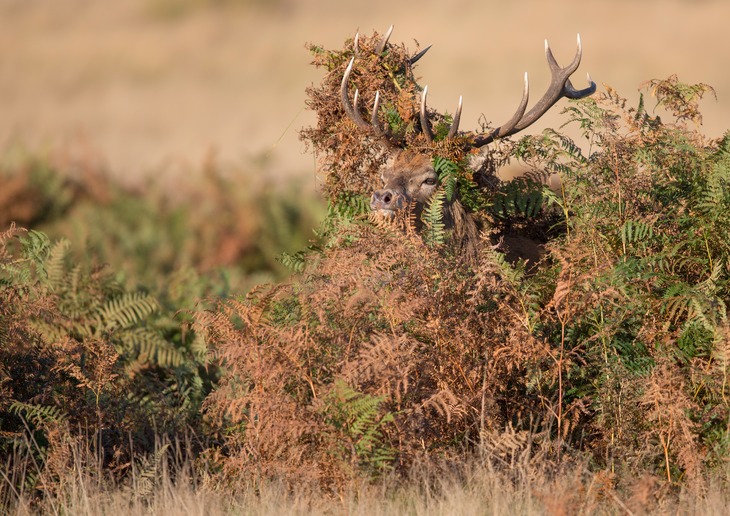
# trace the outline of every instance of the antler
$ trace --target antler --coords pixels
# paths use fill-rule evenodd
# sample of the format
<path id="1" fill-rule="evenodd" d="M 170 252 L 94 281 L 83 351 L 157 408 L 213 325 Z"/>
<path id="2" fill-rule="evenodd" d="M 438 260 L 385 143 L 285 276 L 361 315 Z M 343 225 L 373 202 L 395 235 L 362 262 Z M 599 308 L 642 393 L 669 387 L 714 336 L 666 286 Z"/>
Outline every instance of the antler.
<path id="1" fill-rule="evenodd" d="M 429 143 L 433 141 L 433 134 L 428 117 L 426 109 L 426 101 L 428 89 L 428 86 L 425 86 L 421 97 L 420 120 L 423 133 Z M 463 98 L 460 96 L 457 108 L 453 118 L 452 124 L 450 127 L 447 138 L 452 138 L 457 134 L 462 108 L 462 102 Z"/>
<path id="2" fill-rule="evenodd" d="M 366 130 L 373 130 L 376 136 L 381 137 L 386 136 L 386 132 L 380 125 L 378 118 L 378 113 L 380 106 L 379 90 L 376 94 L 370 124 L 365 121 L 360 113 L 358 104 L 359 90 L 356 90 L 351 104 L 348 93 L 348 85 L 355 58 L 353 56 L 346 69 L 341 84 L 340 93 L 342 105 L 349 118 L 360 128 Z M 427 85 L 423 91 L 421 102 L 420 120 L 423 133 L 429 142 L 433 141 L 433 135 L 427 115 L 426 107 Z M 462 99 L 461 97 L 447 137 L 451 138 L 457 134 L 461 113 Z M 377 46 L 375 52 L 378 56 L 384 52 L 393 29 L 392 24 Z M 430 45 L 409 59 L 409 65 L 413 65 L 424 56 L 431 46 Z M 355 34 L 353 41 L 353 51 L 356 56 L 359 49 L 359 33 Z"/>
<path id="3" fill-rule="evenodd" d="M 545 41 L 546 58 L 552 75 L 551 83 L 546 92 L 530 111 L 525 114 L 529 98 L 529 85 L 527 73 L 525 72 L 523 94 L 519 106 L 511 119 L 501 126 L 489 132 L 475 134 L 472 138 L 471 145 L 478 148 L 498 139 L 514 134 L 528 127 L 540 118 L 561 98 L 579 99 L 596 92 L 596 85 L 588 74 L 589 87 L 579 90 L 574 89 L 569 77 L 578 69 L 582 56 L 582 46 L 579 33 L 577 39 L 577 52 L 572 62 L 564 68 L 560 67 L 554 57 L 547 41 Z M 355 91 L 352 104 L 350 102 L 347 90 L 355 58 L 353 56 L 345 71 L 340 88 L 342 105 L 346 113 L 361 129 L 371 130 L 379 137 L 387 136 L 386 131 L 379 125 L 378 114 L 380 106 L 380 94 L 376 92 L 370 123 L 366 122 L 360 113 L 358 104 L 359 90 Z M 423 134 L 428 141 L 432 142 L 434 138 L 426 107 L 428 86 L 425 86 L 422 93 L 420 107 L 420 123 Z M 458 132 L 462 106 L 462 97 L 460 97 L 447 138 L 453 138 Z M 393 29 L 392 24 L 376 48 L 376 54 L 380 55 L 384 52 Z M 430 48 L 429 46 L 411 58 L 408 63 L 412 65 L 422 57 Z M 353 52 L 358 53 L 359 32 L 353 40 Z"/>
<path id="4" fill-rule="evenodd" d="M 355 57 L 353 57 L 347 67 L 342 79 L 340 91 L 342 104 L 345 111 L 349 118 L 354 121 L 356 125 L 362 129 L 367 130 L 371 129 L 375 132 L 376 136 L 384 136 L 385 132 L 380 126 L 377 115 L 380 107 L 380 101 L 379 90 L 376 94 L 371 117 L 371 123 L 369 124 L 363 119 L 359 111 L 358 101 L 359 99 L 359 90 L 356 88 L 352 104 L 350 103 L 347 90 L 350 76 L 354 63 Z"/>
<path id="5" fill-rule="evenodd" d="M 551 83 L 546 92 L 530 111 L 525 114 L 529 96 L 529 86 L 527 74 L 525 74 L 523 94 L 522 99 L 516 112 L 508 122 L 488 133 L 482 133 L 475 135 L 471 144 L 475 147 L 480 147 L 489 143 L 498 138 L 502 138 L 516 133 L 528 127 L 536 121 L 561 98 L 579 99 L 588 96 L 596 91 L 596 86 L 588 73 L 587 78 L 589 83 L 589 87 L 579 90 L 574 88 L 569 78 L 577 69 L 580 63 L 582 55 L 582 46 L 579 33 L 577 39 L 577 52 L 572 62 L 564 68 L 560 67 L 554 57 L 547 41 L 545 41 L 545 53 L 552 76 Z"/>

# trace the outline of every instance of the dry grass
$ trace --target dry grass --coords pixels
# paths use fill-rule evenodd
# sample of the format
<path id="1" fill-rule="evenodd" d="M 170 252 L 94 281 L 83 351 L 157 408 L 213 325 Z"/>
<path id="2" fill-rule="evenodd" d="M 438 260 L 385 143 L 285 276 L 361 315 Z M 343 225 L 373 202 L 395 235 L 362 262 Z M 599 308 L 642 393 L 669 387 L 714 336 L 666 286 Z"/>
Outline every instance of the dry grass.
<path id="1" fill-rule="evenodd" d="M 430 104 L 439 111 L 452 110 L 460 93 L 466 99 L 462 127 L 476 128 L 480 114 L 497 124 L 509 118 L 519 99 L 522 73 L 529 70 L 535 99 L 548 80 L 541 40 L 548 36 L 559 60 L 566 61 L 574 52 L 575 32 L 581 32 L 585 48 L 583 70 L 589 70 L 599 85 L 608 84 L 629 95 L 642 81 L 676 74 L 687 83 L 705 82 L 717 88 L 719 102 L 705 108 L 706 133 L 718 137 L 730 115 L 730 74 L 723 64 L 730 58 L 725 36 L 730 4 L 722 0 L 619 1 L 576 4 L 566 0 L 554 2 L 422 2 L 292 1 L 138 0 L 112 3 L 87 0 L 44 1 L 2 0 L 0 4 L 0 96 L 3 116 L 0 122 L 0 147 L 23 143 L 31 147 L 90 146 L 121 176 L 129 179 L 164 167 L 181 176 L 180 163 L 198 164 L 212 147 L 224 162 L 259 159 L 267 176 L 284 177 L 314 171 L 314 161 L 297 138 L 298 129 L 314 123 L 314 114 L 304 110 L 305 86 L 321 81 L 322 73 L 311 67 L 304 43 L 308 41 L 335 49 L 358 29 L 367 33 L 396 24 L 395 40 L 435 45 L 419 66 L 420 83 L 430 85 Z M 560 124 L 557 108 L 534 127 L 534 132 Z"/>
<path id="2" fill-rule="evenodd" d="M 516 463 L 507 471 L 495 457 L 484 456 L 461 466 L 438 470 L 419 467 L 413 469 L 408 480 L 395 482 L 388 479 L 372 484 L 353 484 L 337 498 L 327 495 L 314 488 L 294 491 L 277 482 L 261 481 L 234 489 L 212 484 L 208 478 L 191 473 L 195 469 L 189 463 L 173 464 L 163 460 L 160 474 L 152 489 L 140 489 L 129 483 L 119 484 L 102 477 L 96 469 L 76 463 L 59 482 L 56 494 L 33 502 L 25 493 L 9 492 L 7 480 L 0 481 L 0 494 L 3 498 L 5 514 L 25 515 L 42 514 L 71 514 L 79 516 L 95 516 L 105 514 L 186 516 L 253 515 L 297 515 L 326 514 L 371 515 L 445 515 L 520 514 L 524 515 L 651 514 L 725 515 L 730 499 L 726 479 L 719 478 L 704 492 L 672 490 L 654 477 L 637 478 L 620 491 L 614 488 L 615 477 L 609 472 L 588 473 L 579 465 L 567 469 L 557 476 L 545 472 L 539 464 Z M 136 472 L 138 485 L 144 472 L 140 467 Z"/>

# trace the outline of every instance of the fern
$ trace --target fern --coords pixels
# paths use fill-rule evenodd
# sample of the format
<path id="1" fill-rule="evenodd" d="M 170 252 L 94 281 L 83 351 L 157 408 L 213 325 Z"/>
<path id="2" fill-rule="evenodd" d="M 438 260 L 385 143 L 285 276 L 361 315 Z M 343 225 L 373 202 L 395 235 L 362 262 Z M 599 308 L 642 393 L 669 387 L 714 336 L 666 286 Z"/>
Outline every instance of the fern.
<path id="1" fill-rule="evenodd" d="M 144 328 L 134 328 L 119 334 L 115 339 L 118 351 L 129 358 L 132 368 L 138 363 L 149 364 L 165 368 L 179 368 L 187 362 L 185 355 L 177 348 L 157 333 Z"/>
<path id="2" fill-rule="evenodd" d="M 492 213 L 497 217 L 503 219 L 509 219 L 515 217 L 534 218 L 538 216 L 543 208 L 544 200 L 543 185 L 529 180 L 518 179 L 509 182 L 503 183 L 500 189 L 492 198 Z"/>
<path id="3" fill-rule="evenodd" d="M 95 331 L 111 331 L 117 328 L 125 329 L 130 328 L 139 322 L 144 320 L 159 309 L 159 305 L 157 301 L 153 296 L 147 294 L 136 292 L 131 293 L 127 293 L 109 300 L 97 309 L 95 314 L 99 324 Z"/>
<path id="4" fill-rule="evenodd" d="M 343 192 L 333 201 L 328 204 L 327 218 L 335 218 L 350 222 L 362 215 L 368 213 L 369 209 L 369 201 L 366 196 L 357 194 L 350 192 Z"/>
<path id="5" fill-rule="evenodd" d="M 163 468 L 165 464 L 165 458 L 170 446 L 169 442 L 159 447 L 154 452 L 151 457 L 145 456 L 134 465 L 132 482 L 128 489 L 130 495 L 144 499 L 151 496 L 158 487 L 163 477 Z"/>
<path id="6" fill-rule="evenodd" d="M 306 263 L 306 251 L 298 251 L 294 253 L 289 253 L 283 252 L 280 257 L 281 263 L 288 269 L 293 272 L 302 272 Z"/>
<path id="7" fill-rule="evenodd" d="M 18 238 L 21 250 L 20 257 L 0 264 L 0 270 L 4 271 L 12 283 L 25 286 L 31 285 L 39 275 L 44 281 L 46 277 L 45 266 L 45 261 L 51 244 L 47 236 L 43 233 L 32 230 L 23 235 Z"/>
<path id="8" fill-rule="evenodd" d="M 334 382 L 332 390 L 328 395 L 325 401 L 326 405 L 324 410 L 327 422 L 338 430 L 342 431 L 349 442 L 349 446 L 358 464 L 376 473 L 389 469 L 395 457 L 395 451 L 385 443 L 382 430 L 385 425 L 395 422 L 391 412 L 380 415 L 380 407 L 385 399 L 381 397 L 376 397 L 365 395 L 351 388 L 344 380 L 337 378 Z"/>
<path id="9" fill-rule="evenodd" d="M 454 162 L 436 155 L 433 159 L 433 166 L 435 171 L 438 175 L 440 184 L 444 189 L 446 196 L 446 200 L 450 202 L 453 200 L 456 193 L 459 180 L 459 166 Z"/>
<path id="10" fill-rule="evenodd" d="M 445 228 L 443 217 L 444 204 L 446 199 L 446 193 L 443 188 L 439 188 L 430 199 L 428 204 L 423 211 L 421 218 L 425 226 L 423 237 L 424 241 L 429 247 L 433 247 L 443 245 L 446 239 Z"/>
<path id="11" fill-rule="evenodd" d="M 63 279 L 66 274 L 66 269 L 65 262 L 70 245 L 69 240 L 61 239 L 51 246 L 48 252 L 48 256 L 44 263 L 44 267 L 49 284 L 54 288 L 62 284 Z"/>
<path id="12" fill-rule="evenodd" d="M 624 256 L 627 252 L 628 246 L 636 244 L 642 244 L 646 246 L 654 234 L 652 226 L 644 222 L 641 221 L 627 220 L 618 230 Z"/>
<path id="13" fill-rule="evenodd" d="M 15 400 L 11 403 L 9 407 L 10 412 L 13 413 L 31 423 L 37 427 L 41 427 L 51 423 L 58 423 L 63 421 L 67 418 L 64 413 L 59 407 L 38 405 L 23 402 Z"/>

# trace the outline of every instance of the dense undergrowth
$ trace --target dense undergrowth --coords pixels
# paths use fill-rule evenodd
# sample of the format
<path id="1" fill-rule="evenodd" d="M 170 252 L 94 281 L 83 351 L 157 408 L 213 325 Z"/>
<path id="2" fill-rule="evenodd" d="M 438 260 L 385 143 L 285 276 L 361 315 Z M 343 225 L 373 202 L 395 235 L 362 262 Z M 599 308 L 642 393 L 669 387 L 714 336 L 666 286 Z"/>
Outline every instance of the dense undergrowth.
<path id="1" fill-rule="evenodd" d="M 142 503 L 154 504 L 154 483 L 163 470 L 181 483 L 215 491 L 239 487 L 262 498 L 272 484 L 289 493 L 339 494 L 342 501 L 381 484 L 393 501 L 409 484 L 435 498 L 448 495 L 445 479 L 493 484 L 524 495 L 538 511 L 578 504 L 582 511 L 640 510 L 672 506 L 680 489 L 702 496 L 711 489 L 726 500 L 730 435 L 730 330 L 727 319 L 730 271 L 730 135 L 714 141 L 700 134 L 697 102 L 709 87 L 685 85 L 672 78 L 646 85 L 672 120 L 663 121 L 640 105 L 633 107 L 613 91 L 569 104 L 566 122 L 580 124 L 588 143 L 586 152 L 555 131 L 500 144 L 497 155 L 511 154 L 537 172 L 559 172 L 562 183 L 558 193 L 529 181 L 478 192 L 485 230 L 476 260 L 465 260 L 450 244 L 441 209 L 451 196 L 476 191 L 474 184 L 458 190 L 468 171 L 462 162 L 437 161 L 445 190 L 424 211 L 417 231 L 412 217 L 389 223 L 370 219 L 357 187 L 355 159 L 350 183 L 328 181 L 329 212 L 306 251 L 308 215 L 290 197 L 254 196 L 209 174 L 191 196 L 129 195 L 98 176 L 75 183 L 36 161 L 5 174 L 0 219 L 6 229 L 0 239 L 0 451 L 5 464 L 0 492 L 5 507 L 50 507 L 73 481 L 96 469 L 92 484 L 144 491 Z M 546 255 L 536 268 L 505 260 L 491 234 L 507 224 L 542 232 Z M 297 272 L 287 280 L 245 292 L 258 272 L 275 270 L 273 249 L 283 250 L 291 244 L 281 260 Z"/>
<path id="2" fill-rule="evenodd" d="M 224 298 L 262 282 L 277 280 L 287 271 L 280 258 L 281 251 L 302 249 L 313 237 L 310 230 L 323 215 L 318 201 L 238 175 L 227 179 L 211 165 L 174 193 L 153 181 L 136 189 L 121 186 L 97 169 L 83 165 L 59 165 L 51 158 L 15 155 L 2 164 L 0 198 L 0 362 L 0 450 L 5 466 L 4 504 L 16 495 L 54 494 L 58 482 L 77 460 L 89 467 L 100 466 L 111 478 L 124 479 L 142 456 L 154 455 L 161 439 L 176 440 L 189 436 L 185 450 L 191 459 L 204 448 L 201 403 L 219 376 L 217 364 L 210 362 L 206 343 L 190 329 L 192 311 L 203 308 L 206 298 Z M 74 451 L 84 449 L 83 459 Z"/>
<path id="3" fill-rule="evenodd" d="M 506 204 L 512 205 L 512 218 L 540 227 L 558 217 L 556 227 L 550 228 L 545 259 L 535 271 L 508 264 L 485 236 L 476 265 L 463 261 L 448 244 L 448 231 L 415 233 L 409 220 L 403 226 L 369 222 L 347 194 L 334 212 L 341 217 L 326 246 L 309 255 L 297 280 L 251 293 L 245 301 L 223 301 L 218 309 L 197 317 L 227 368 L 220 385 L 206 401 L 206 412 L 220 433 L 214 461 L 229 480 L 258 476 L 337 487 L 365 474 L 376 477 L 425 463 L 444 468 L 477 455 L 491 461 L 510 456 L 523 445 L 537 462 L 559 470 L 567 464 L 582 464 L 591 471 L 604 473 L 611 489 L 620 489 L 645 474 L 703 492 L 714 474 L 726 479 L 729 434 L 728 378 L 730 335 L 727 323 L 730 179 L 730 136 L 710 141 L 699 132 L 697 102 L 708 89 L 703 85 L 688 87 L 672 78 L 647 85 L 674 119 L 668 123 L 647 112 L 642 102 L 631 108 L 614 91 L 572 104 L 566 111 L 570 122 L 580 124 L 591 147 L 586 154 L 554 130 L 518 141 L 512 153 L 538 170 L 557 170 L 563 179 L 560 194 L 543 188 L 540 210 L 524 210 L 535 190 L 498 190 L 500 211 L 489 216 L 497 226 Z M 424 219 L 445 199 L 442 194 L 424 212 Z"/>
<path id="4" fill-rule="evenodd" d="M 548 242 L 546 259 L 532 275 L 508 264 L 485 241 L 476 267 L 465 264 L 444 245 L 429 245 L 419 234 L 357 220 L 339 229 L 330 247 L 310 257 L 301 279 L 253 293 L 245 302 L 223 302 L 219 310 L 199 317 L 226 364 L 227 373 L 205 406 L 224 435 L 223 471 L 233 476 L 259 474 L 337 482 L 364 471 L 372 474 L 425 461 L 460 460 L 476 451 L 488 451 L 506 428 L 531 434 L 531 443 L 550 461 L 588 460 L 592 467 L 621 475 L 648 471 L 670 481 L 702 486 L 710 470 L 727 468 L 729 340 L 727 320 L 730 138 L 710 142 L 685 123 L 667 124 L 611 94 L 571 105 L 569 115 L 583 125 L 594 150 L 587 156 L 553 131 L 518 142 L 516 155 L 562 171 L 562 194 L 546 192 L 544 212 L 563 213 L 562 234 Z"/>

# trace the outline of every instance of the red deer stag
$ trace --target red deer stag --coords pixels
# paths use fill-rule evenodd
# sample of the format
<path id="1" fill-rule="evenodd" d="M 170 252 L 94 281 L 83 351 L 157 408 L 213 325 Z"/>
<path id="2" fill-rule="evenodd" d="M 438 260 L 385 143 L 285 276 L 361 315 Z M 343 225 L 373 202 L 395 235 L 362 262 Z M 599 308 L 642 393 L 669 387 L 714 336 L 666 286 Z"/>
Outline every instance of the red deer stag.
<path id="1" fill-rule="evenodd" d="M 560 98 L 579 99 L 596 92 L 596 85 L 588 75 L 589 87 L 576 91 L 569 78 L 578 68 L 582 55 L 581 39 L 578 34 L 577 51 L 572 62 L 563 68 L 557 63 L 546 39 L 545 44 L 546 57 L 552 76 L 551 83 L 542 98 L 528 111 L 529 89 L 528 76 L 525 72 L 522 98 L 514 115 L 506 123 L 488 132 L 477 132 L 459 133 L 459 124 L 462 107 L 461 97 L 446 138 L 451 139 L 459 135 L 471 148 L 480 148 L 498 139 L 513 135 L 533 124 L 551 108 Z M 372 210 L 386 216 L 391 216 L 397 211 L 414 202 L 419 210 L 438 188 L 439 178 L 432 165 L 432 156 L 426 153 L 407 149 L 398 151 L 393 161 L 382 173 L 383 187 L 372 192 L 370 204 Z M 355 91 L 352 103 L 349 98 L 348 87 L 355 57 L 353 57 L 346 69 L 340 87 L 341 103 L 347 116 L 361 129 L 374 135 L 385 145 L 392 148 L 387 128 L 380 125 L 380 95 L 377 91 L 368 123 L 363 116 L 358 105 L 359 91 Z M 477 229 L 470 217 L 457 205 L 450 207 L 446 222 L 453 224 L 455 235 L 461 246 L 469 252 L 476 239 Z M 426 106 L 428 86 L 423 88 L 420 102 L 420 130 L 428 143 L 433 143 L 434 137 Z M 393 27 L 392 25 L 375 50 L 378 56 L 385 50 Z M 429 47 L 410 58 L 409 65 L 413 64 L 424 55 Z M 356 55 L 358 35 L 354 41 Z M 519 247 L 519 242 L 511 247 Z M 507 250 L 508 258 L 511 250 Z"/>

